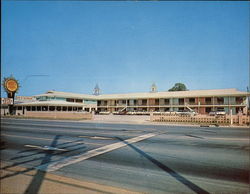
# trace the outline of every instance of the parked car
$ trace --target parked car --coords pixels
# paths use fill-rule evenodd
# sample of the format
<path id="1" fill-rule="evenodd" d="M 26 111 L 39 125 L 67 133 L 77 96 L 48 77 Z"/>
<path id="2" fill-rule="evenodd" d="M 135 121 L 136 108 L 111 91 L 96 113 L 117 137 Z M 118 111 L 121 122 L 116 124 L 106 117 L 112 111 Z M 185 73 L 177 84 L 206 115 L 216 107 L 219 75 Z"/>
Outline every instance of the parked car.
<path id="1" fill-rule="evenodd" d="M 183 115 L 188 115 L 193 116 L 197 114 L 196 112 L 192 111 L 179 111 L 175 113 L 178 113 L 176 114 Z"/>
<path id="2" fill-rule="evenodd" d="M 212 116 L 225 115 L 226 115 L 226 112 L 221 110 L 219 111 L 213 111 L 209 112 L 209 115 Z"/>

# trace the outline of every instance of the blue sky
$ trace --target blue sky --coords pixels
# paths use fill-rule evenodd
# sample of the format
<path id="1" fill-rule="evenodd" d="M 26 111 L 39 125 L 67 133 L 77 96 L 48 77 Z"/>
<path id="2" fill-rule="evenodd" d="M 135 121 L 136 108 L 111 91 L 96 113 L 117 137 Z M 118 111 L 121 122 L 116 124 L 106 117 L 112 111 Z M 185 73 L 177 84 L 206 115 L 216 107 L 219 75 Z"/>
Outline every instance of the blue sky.
<path id="1" fill-rule="evenodd" d="M 249 81 L 249 2 L 207 2 L 170 2 L 166 1 L 156 2 L 141 2 L 135 1 L 123 2 L 57 1 L 37 1 L 2 1 L 2 39 L 1 43 L 2 51 L 1 63 L 2 79 L 12 74 L 20 81 L 21 87 L 18 95 L 34 95 L 53 90 L 91 94 L 97 82 L 103 93 L 147 92 L 154 81 L 158 87 L 158 91 L 166 91 L 177 82 L 183 82 L 189 90 L 204 89 L 236 88 L 245 91 Z M 31 75 L 48 75 L 46 76 L 29 76 Z"/>

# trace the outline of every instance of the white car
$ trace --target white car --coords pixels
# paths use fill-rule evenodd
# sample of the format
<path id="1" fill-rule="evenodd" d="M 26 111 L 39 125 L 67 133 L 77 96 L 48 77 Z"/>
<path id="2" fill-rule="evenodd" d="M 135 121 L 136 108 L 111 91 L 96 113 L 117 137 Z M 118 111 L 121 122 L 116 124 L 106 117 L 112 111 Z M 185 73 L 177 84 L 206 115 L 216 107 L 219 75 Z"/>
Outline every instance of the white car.
<path id="1" fill-rule="evenodd" d="M 222 115 L 226 115 L 226 112 L 224 111 L 213 111 L 209 112 L 210 117 L 211 116 Z"/>

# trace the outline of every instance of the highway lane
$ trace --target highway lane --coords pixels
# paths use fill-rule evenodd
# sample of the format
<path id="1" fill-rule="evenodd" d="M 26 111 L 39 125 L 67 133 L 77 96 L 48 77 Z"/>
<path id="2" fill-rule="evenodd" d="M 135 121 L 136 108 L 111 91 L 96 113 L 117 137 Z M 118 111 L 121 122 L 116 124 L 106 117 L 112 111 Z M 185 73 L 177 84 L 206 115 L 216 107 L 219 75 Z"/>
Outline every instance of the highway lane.
<path id="1" fill-rule="evenodd" d="M 1 160 L 9 163 L 9 166 L 17 165 L 24 166 L 28 168 L 37 167 L 46 164 L 56 164 L 66 158 L 69 163 L 62 167 L 52 172 L 53 173 L 78 179 L 82 179 L 104 184 L 121 187 L 143 192 L 156 193 L 202 193 L 223 192 L 244 193 L 248 192 L 249 174 L 249 130 L 245 128 L 211 128 L 152 125 L 108 124 L 75 122 L 9 119 L 2 119 L 1 126 L 2 140 L 6 142 L 5 148 L 1 152 Z M 99 155 L 84 159 L 85 156 L 94 150 L 102 149 L 106 146 L 121 144 L 122 141 L 123 146 Z M 132 143 L 128 143 L 125 141 L 154 133 L 154 136 Z M 50 146 L 67 150 L 65 151 L 53 151 L 43 150 L 44 146 Z M 74 163 L 72 161 L 75 156 L 80 156 L 81 161 Z"/>

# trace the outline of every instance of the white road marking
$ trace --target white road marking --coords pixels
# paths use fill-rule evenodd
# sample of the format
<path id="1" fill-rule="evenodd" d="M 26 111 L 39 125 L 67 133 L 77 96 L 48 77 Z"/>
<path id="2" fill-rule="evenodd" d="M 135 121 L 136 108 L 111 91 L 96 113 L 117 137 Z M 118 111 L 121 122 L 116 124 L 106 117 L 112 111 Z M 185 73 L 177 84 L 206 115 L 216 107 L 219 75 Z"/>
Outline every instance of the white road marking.
<path id="1" fill-rule="evenodd" d="M 45 150 L 60 151 L 68 151 L 66 149 L 56 148 L 57 147 L 43 146 L 29 145 L 25 145 L 25 147 L 28 147 L 38 149 Z"/>
<path id="2" fill-rule="evenodd" d="M 107 137 L 93 136 L 78 136 L 81 138 L 85 138 L 96 139 L 105 140 L 116 139 L 111 137 Z"/>
<path id="3" fill-rule="evenodd" d="M 31 145 L 23 145 L 26 147 L 34 148 L 41 149 L 41 146 Z"/>
<path id="4" fill-rule="evenodd" d="M 85 153 L 71 157 L 66 158 L 59 161 L 53 162 L 46 164 L 38 166 L 37 169 L 50 172 L 53 171 L 57 170 L 61 168 L 72 164 L 77 163 L 95 156 L 97 156 L 111 151 L 127 146 L 127 144 L 130 144 L 138 142 L 152 137 L 158 135 L 153 133 L 149 133 L 147 134 L 136 137 L 129 139 L 123 141 L 125 142 L 119 142 L 101 147 L 93 150 L 91 150 Z"/>
<path id="5" fill-rule="evenodd" d="M 2 136 L 6 136 L 19 138 L 32 139 L 43 140 L 47 141 L 51 141 L 54 139 L 50 138 L 42 138 L 30 136 L 25 136 L 13 135 L 5 134 L 1 134 Z M 104 145 L 104 143 L 95 143 L 85 142 L 80 140 L 80 141 L 73 142 L 69 140 L 65 140 L 61 139 L 58 141 L 65 143 L 69 143 L 80 144 L 84 144 L 99 145 Z"/>

